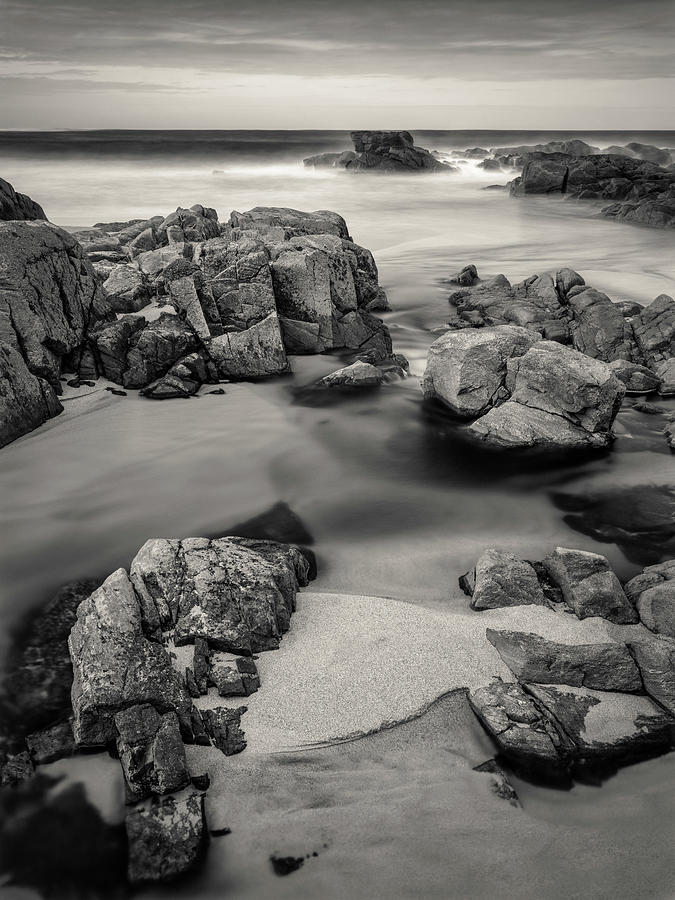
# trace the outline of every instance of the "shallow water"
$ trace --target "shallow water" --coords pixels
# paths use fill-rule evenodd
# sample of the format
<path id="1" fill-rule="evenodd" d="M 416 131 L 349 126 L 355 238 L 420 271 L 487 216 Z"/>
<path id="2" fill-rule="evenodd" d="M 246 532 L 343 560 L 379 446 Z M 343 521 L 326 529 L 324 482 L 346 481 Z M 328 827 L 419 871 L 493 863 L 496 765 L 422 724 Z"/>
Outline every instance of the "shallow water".
<path id="1" fill-rule="evenodd" d="M 289 502 L 313 534 L 320 567 L 315 590 L 390 596 L 449 610 L 463 603 L 456 581 L 487 545 L 498 545 L 535 559 L 557 544 L 592 549 L 607 555 L 621 577 L 631 576 L 644 561 L 624 547 L 573 529 L 553 495 L 562 491 L 583 497 L 627 487 L 640 491 L 654 485 L 662 496 L 675 487 L 675 467 L 660 432 L 665 420 L 624 409 L 617 422 L 618 438 L 611 453 L 581 463 L 515 470 L 494 459 L 465 452 L 454 426 L 429 416 L 422 407 L 419 380 L 434 329 L 448 316 L 446 276 L 472 261 L 483 277 L 502 272 L 512 281 L 568 264 L 615 299 L 649 301 L 661 292 L 675 294 L 675 234 L 599 220 L 595 209 L 555 198 L 510 199 L 507 192 L 481 189 L 507 179 L 466 164 L 460 174 L 407 178 L 308 172 L 299 159 L 316 148 L 299 141 L 278 151 L 225 154 L 222 163 L 213 147 L 171 153 L 146 146 L 144 153 L 97 155 L 29 152 L 0 144 L 0 174 L 41 203 L 53 221 L 70 227 L 156 214 L 198 202 L 214 207 L 225 220 L 231 210 L 271 205 L 336 210 L 345 217 L 354 239 L 374 252 L 393 311 L 385 315 L 396 349 L 410 358 L 412 376 L 369 395 L 323 407 L 301 404 L 296 390 L 338 366 L 340 360 L 329 356 L 293 359 L 294 376 L 262 384 L 227 387 L 226 396 L 206 396 L 186 402 L 152 403 L 132 394 L 121 399 L 99 389 L 83 399 L 67 396 L 64 415 L 0 451 L 2 613 L 3 633 L 24 613 L 68 579 L 106 574 L 129 561 L 146 538 L 219 533 L 281 500 Z M 573 824 L 575 806 L 538 797 L 542 818 L 560 811 Z M 641 769 L 623 773 L 619 795 L 640 796 Z M 434 147 L 450 150 L 450 138 L 438 136 Z M 675 400 L 660 405 L 675 411 Z"/>

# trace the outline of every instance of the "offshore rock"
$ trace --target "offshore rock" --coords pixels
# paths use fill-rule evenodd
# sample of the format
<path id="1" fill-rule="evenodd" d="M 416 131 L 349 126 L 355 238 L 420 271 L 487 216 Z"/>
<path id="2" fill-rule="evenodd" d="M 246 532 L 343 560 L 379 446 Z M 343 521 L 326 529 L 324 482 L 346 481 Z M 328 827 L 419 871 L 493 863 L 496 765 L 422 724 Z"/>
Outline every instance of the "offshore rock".
<path id="1" fill-rule="evenodd" d="M 425 149 L 415 146 L 412 135 L 407 131 L 355 131 L 350 134 L 358 157 L 346 164 L 347 171 L 374 170 L 390 172 L 421 171 L 457 171 L 455 167 L 443 163 Z"/>

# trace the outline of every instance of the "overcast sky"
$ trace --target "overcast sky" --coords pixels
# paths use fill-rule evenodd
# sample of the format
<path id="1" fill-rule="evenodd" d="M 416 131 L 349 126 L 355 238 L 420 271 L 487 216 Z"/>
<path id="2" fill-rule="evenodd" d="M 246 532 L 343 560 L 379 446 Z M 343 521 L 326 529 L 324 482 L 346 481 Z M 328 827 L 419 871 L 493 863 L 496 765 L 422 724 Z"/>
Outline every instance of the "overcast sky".
<path id="1" fill-rule="evenodd" d="M 306 128 L 399 127 L 412 128 L 675 129 L 675 0 L 402 0 L 173 0 L 0 0 L 0 128 Z"/>

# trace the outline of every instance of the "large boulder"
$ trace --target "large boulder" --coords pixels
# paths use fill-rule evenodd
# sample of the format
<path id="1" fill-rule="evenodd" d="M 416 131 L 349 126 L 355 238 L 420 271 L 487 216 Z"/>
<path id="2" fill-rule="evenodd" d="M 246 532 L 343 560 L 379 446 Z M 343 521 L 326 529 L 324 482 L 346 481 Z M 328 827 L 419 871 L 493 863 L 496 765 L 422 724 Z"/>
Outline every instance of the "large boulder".
<path id="1" fill-rule="evenodd" d="M 493 609 L 503 607 L 534 604 L 545 605 L 546 601 L 543 590 L 535 570 L 530 563 L 507 552 L 492 548 L 483 552 L 477 562 L 474 571 L 460 578 L 460 585 L 472 598 L 471 607 L 475 610 Z"/>
<path id="2" fill-rule="evenodd" d="M 577 350 L 591 357 L 609 362 L 613 360 L 630 358 L 632 336 L 621 309 L 614 305 L 607 295 L 591 287 L 585 286 L 572 289 L 566 295 L 568 310 L 572 317 L 570 328 L 573 346 Z"/>
<path id="3" fill-rule="evenodd" d="M 429 349 L 423 384 L 424 399 L 437 399 L 450 409 L 452 413 L 463 418 L 476 418 L 508 396 L 504 387 L 509 359 L 523 356 L 539 339 L 538 335 L 526 329 L 512 326 L 499 326 L 478 330 L 465 330 L 446 333 L 436 340 Z"/>
<path id="4" fill-rule="evenodd" d="M 580 619 L 592 616 L 600 616 L 618 624 L 626 624 L 638 622 L 638 615 L 605 557 L 592 552 L 558 547 L 543 560 L 543 564 L 551 579 L 561 589 L 564 600 Z"/>
<path id="5" fill-rule="evenodd" d="M 607 643 L 571 645 L 548 640 L 535 634 L 487 629 L 486 636 L 519 681 L 541 684 L 563 684 L 607 691 L 635 692 L 642 690 L 642 680 L 637 666 L 626 645 L 622 643 Z"/>
<path id="6" fill-rule="evenodd" d="M 115 716 L 118 711 L 138 704 L 150 704 L 160 712 L 175 711 L 184 735 L 191 736 L 191 700 L 162 645 L 147 638 L 143 630 L 141 604 L 127 573 L 120 568 L 105 580 L 100 588 L 80 604 L 69 640 L 70 655 L 73 665 L 72 705 L 74 717 L 74 731 L 76 742 L 84 746 L 101 746 L 117 739 Z"/>
<path id="7" fill-rule="evenodd" d="M 661 294 L 638 315 L 631 319 L 632 328 L 636 343 L 644 362 L 651 367 L 658 365 L 675 357 L 675 300 L 667 295 Z"/>
<path id="8" fill-rule="evenodd" d="M 288 629 L 298 587 L 308 582 L 309 563 L 295 546 L 241 538 L 193 538 L 180 541 L 159 539 L 146 542 L 132 562 L 131 577 L 141 599 L 142 614 L 147 632 L 156 636 L 164 629 L 173 627 L 175 644 L 194 643 L 197 638 L 204 638 L 211 648 L 245 655 L 278 647 L 282 634 Z"/>
<path id="9" fill-rule="evenodd" d="M 47 217 L 42 207 L 28 196 L 16 191 L 10 183 L 0 178 L 0 221 L 46 220 Z"/>
<path id="10" fill-rule="evenodd" d="M 306 212 L 290 208 L 272 207 L 256 207 L 244 213 L 233 211 L 230 216 L 229 225 L 235 238 L 252 232 L 271 241 L 285 240 L 303 235 L 331 234 L 350 240 L 349 232 L 345 220 L 337 213 L 326 210 Z"/>
<path id="11" fill-rule="evenodd" d="M 29 369 L 20 353 L 11 346 L 0 342 L 0 447 L 4 446 L 19 437 L 30 432 L 49 419 L 59 414 L 63 408 L 52 385 L 44 379 L 33 374 Z"/>

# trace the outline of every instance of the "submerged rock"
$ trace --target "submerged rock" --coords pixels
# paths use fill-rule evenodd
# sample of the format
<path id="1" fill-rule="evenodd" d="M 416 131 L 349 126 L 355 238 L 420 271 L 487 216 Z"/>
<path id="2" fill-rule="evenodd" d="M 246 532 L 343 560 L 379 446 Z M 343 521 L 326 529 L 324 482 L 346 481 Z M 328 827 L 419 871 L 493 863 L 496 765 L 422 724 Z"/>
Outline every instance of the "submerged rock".
<path id="1" fill-rule="evenodd" d="M 642 681 L 636 664 L 625 644 L 617 643 L 568 645 L 548 640 L 534 634 L 487 629 L 486 636 L 519 681 L 543 684 L 562 684 L 592 688 L 597 690 L 633 692 L 642 690 Z"/>
<path id="2" fill-rule="evenodd" d="M 151 882 L 162 882 L 172 880 L 190 870 L 197 864 L 205 849 L 208 839 L 208 832 L 205 819 L 203 794 L 194 794 L 184 799 L 169 798 L 158 805 L 133 810 L 126 817 L 126 827 L 128 842 L 128 880 L 133 885 Z"/>

